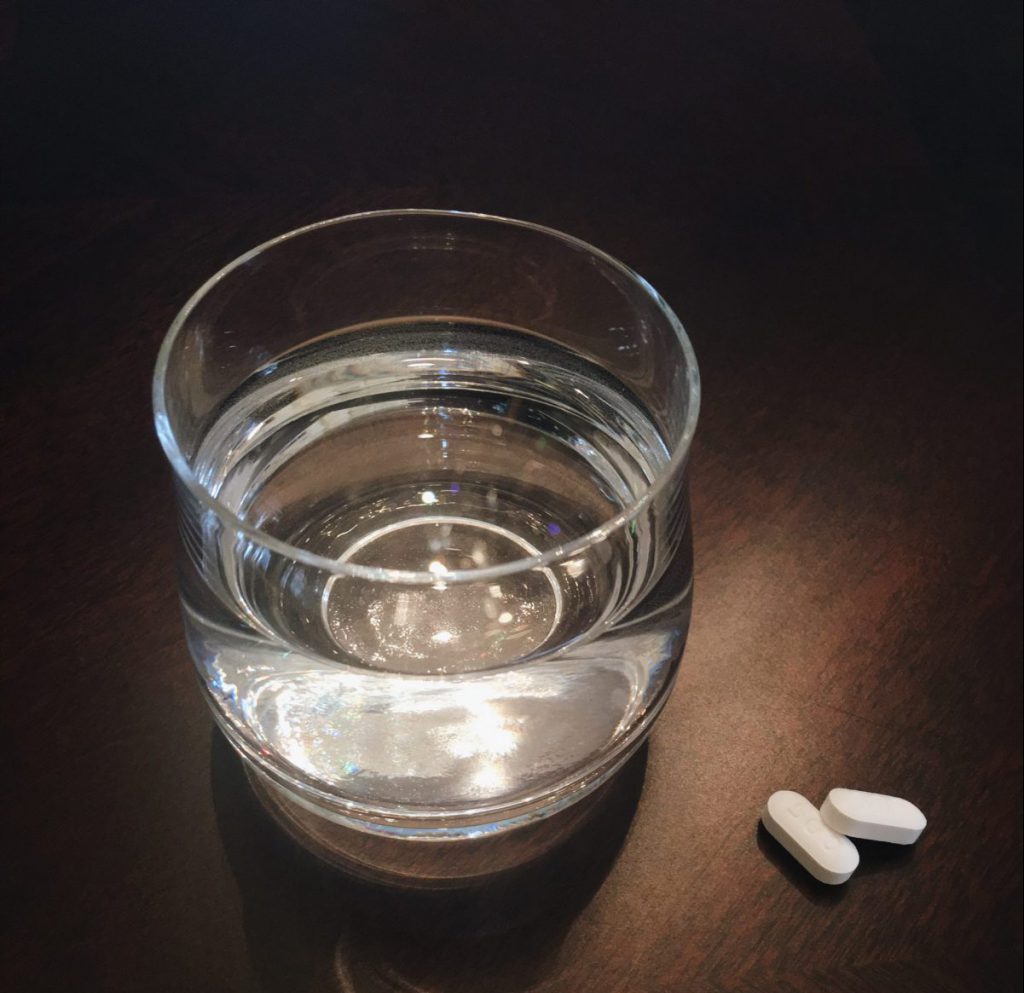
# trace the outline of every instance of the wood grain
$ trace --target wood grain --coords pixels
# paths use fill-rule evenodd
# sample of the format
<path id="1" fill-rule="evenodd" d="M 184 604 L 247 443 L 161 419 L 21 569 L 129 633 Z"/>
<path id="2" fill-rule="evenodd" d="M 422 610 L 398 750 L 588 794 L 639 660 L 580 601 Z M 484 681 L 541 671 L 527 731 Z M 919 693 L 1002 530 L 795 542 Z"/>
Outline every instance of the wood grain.
<path id="1" fill-rule="evenodd" d="M 969 170 L 942 156 L 851 7 L 834 0 L 665 4 L 383 2 L 107 3 L 20 5 L 3 18 L 2 276 L 4 445 L 3 635 L 7 920 L 1 986 L 11 991 L 343 991 L 347 993 L 771 993 L 973 993 L 1019 989 L 1021 968 L 1020 304 L 1017 272 L 974 210 L 977 174 L 989 177 L 986 204 L 1016 175 L 1002 149 L 975 144 Z M 328 872 L 296 849 L 260 811 L 195 689 L 176 611 L 172 488 L 150 425 L 149 378 L 161 335 L 191 290 L 226 261 L 265 238 L 313 219 L 387 205 L 456 207 L 516 215 L 574 232 L 624 259 L 652 281 L 684 318 L 701 362 L 705 402 L 691 466 L 697 565 L 694 619 L 680 683 L 648 748 L 581 836 L 531 867 L 463 893 L 398 895 Z M 929 815 L 929 828 L 913 851 L 866 846 L 861 871 L 840 891 L 814 885 L 756 825 L 766 795 L 790 787 L 818 800 L 835 784 L 906 794 Z M 981 85 L 964 113 L 999 123 L 1003 111 Z"/>

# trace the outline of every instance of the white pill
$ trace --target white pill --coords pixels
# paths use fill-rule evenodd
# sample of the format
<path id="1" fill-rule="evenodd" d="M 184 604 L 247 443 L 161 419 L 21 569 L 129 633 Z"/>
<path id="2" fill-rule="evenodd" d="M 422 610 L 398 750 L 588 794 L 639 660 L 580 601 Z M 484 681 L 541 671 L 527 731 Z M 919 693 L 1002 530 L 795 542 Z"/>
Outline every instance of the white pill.
<path id="1" fill-rule="evenodd" d="M 897 797 L 843 788 L 831 789 L 820 811 L 823 821 L 833 830 L 855 838 L 907 845 L 916 842 L 926 825 L 926 819 L 920 809 L 907 800 Z"/>
<path id="2" fill-rule="evenodd" d="M 784 790 L 771 794 L 762 814 L 762 821 L 766 829 L 806 870 L 823 883 L 838 885 L 848 880 L 859 864 L 859 854 L 852 842 L 826 825 L 814 805 L 800 794 Z"/>

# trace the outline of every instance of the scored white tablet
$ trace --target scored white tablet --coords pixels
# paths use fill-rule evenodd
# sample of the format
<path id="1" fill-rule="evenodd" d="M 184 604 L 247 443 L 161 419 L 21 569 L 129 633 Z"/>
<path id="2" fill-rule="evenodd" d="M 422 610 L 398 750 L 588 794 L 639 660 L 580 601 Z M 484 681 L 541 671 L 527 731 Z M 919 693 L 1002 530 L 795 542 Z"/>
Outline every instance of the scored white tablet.
<path id="1" fill-rule="evenodd" d="M 762 815 L 762 821 L 767 831 L 809 872 L 820 881 L 832 885 L 838 885 L 848 880 L 859 863 L 859 855 L 856 848 L 849 839 L 834 831 L 825 824 L 817 808 L 803 796 L 792 791 L 783 790 L 770 795 Z"/>
<path id="2" fill-rule="evenodd" d="M 926 825 L 926 819 L 920 809 L 907 800 L 897 797 L 843 788 L 835 788 L 830 791 L 820 811 L 823 821 L 833 830 L 854 838 L 906 845 L 916 842 Z"/>

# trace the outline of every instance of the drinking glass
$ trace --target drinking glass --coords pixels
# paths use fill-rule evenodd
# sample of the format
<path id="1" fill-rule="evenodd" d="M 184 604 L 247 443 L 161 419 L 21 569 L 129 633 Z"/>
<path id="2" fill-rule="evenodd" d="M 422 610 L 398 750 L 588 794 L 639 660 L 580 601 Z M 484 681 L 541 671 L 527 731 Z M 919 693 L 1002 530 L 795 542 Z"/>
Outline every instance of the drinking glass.
<path id="1" fill-rule="evenodd" d="M 175 474 L 181 534 L 180 588 L 188 645 L 216 721 L 244 761 L 265 802 L 297 812 L 294 823 L 336 825 L 380 838 L 458 842 L 509 831 L 565 809 L 608 779 L 640 745 L 669 696 L 689 624 L 692 572 L 686 464 L 698 413 L 699 380 L 692 348 L 676 316 L 647 282 L 620 262 L 576 238 L 530 223 L 477 214 L 424 210 L 390 210 L 346 216 L 289 232 L 247 253 L 214 275 L 188 302 L 167 333 L 155 370 L 154 403 L 158 435 Z"/>

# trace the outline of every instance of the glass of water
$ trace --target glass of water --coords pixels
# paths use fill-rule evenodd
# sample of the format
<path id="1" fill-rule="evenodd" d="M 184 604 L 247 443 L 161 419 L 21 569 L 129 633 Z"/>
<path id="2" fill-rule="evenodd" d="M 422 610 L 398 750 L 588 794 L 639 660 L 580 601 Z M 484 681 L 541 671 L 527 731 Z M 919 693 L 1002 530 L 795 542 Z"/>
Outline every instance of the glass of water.
<path id="1" fill-rule="evenodd" d="M 313 819 L 392 839 L 460 841 L 528 825 L 574 803 L 610 777 L 639 746 L 669 696 L 689 623 L 692 565 L 685 470 L 698 412 L 699 382 L 693 351 L 677 318 L 647 282 L 619 262 L 580 240 L 533 224 L 476 214 L 403 209 L 354 215 L 295 230 L 249 252 L 212 277 L 188 302 L 166 335 L 155 373 L 154 400 L 158 435 L 175 472 L 180 511 L 181 591 L 188 644 L 216 719 L 264 795 Z"/>

